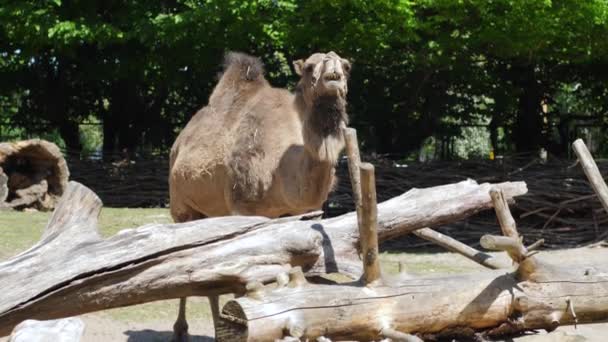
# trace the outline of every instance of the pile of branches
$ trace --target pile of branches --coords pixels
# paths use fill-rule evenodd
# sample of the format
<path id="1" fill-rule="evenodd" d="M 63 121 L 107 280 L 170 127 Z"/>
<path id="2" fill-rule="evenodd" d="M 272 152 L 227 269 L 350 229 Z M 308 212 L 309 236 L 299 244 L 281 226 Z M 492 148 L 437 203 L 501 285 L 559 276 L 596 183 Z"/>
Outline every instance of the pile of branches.
<path id="1" fill-rule="evenodd" d="M 526 181 L 530 193 L 519 198 L 511 208 L 518 221 L 519 228 L 527 244 L 544 237 L 546 247 L 552 248 L 580 246 L 604 240 L 608 235 L 601 227 L 608 219 L 581 169 L 574 161 L 550 158 L 546 161 L 527 155 L 512 156 L 493 160 L 437 161 L 424 163 L 414 162 L 404 162 L 391 158 L 366 155 L 365 159 L 376 165 L 376 176 L 378 200 L 383 201 L 398 195 L 413 188 L 422 188 L 457 182 L 470 178 L 480 183 L 485 182 Z M 68 158 L 72 179 L 85 184 L 98 194 L 106 207 L 168 207 L 168 156 L 164 154 L 144 154 L 129 158 L 117 154 L 103 160 L 84 160 L 74 156 Z M 497 233 L 501 230 L 492 212 L 482 212 L 462 222 L 437 229 L 468 244 L 477 245 L 479 235 L 483 233 Z M 344 157 L 339 163 L 337 173 L 340 182 L 323 209 L 327 218 L 355 210 L 348 175 L 347 161 Z M 430 243 L 411 237 L 383 244 L 386 249 L 400 249 L 405 246 L 430 247 Z M 608 161 L 598 161 L 598 166 L 603 174 L 608 173 Z"/>
<path id="2" fill-rule="evenodd" d="M 71 171 L 71 179 L 86 185 L 95 191 L 106 207 L 167 207 L 169 202 L 168 181 L 168 172 L 169 164 L 168 155 L 161 153 L 148 153 L 131 157 L 120 154 L 107 155 L 103 158 L 82 158 L 78 155 L 68 153 L 66 157 Z"/>
<path id="3" fill-rule="evenodd" d="M 600 228 L 607 222 L 608 218 L 599 201 L 589 185 L 584 173 L 575 161 L 552 158 L 546 161 L 528 156 L 516 156 L 497 160 L 438 161 L 427 163 L 400 164 L 391 160 L 375 161 L 376 166 L 378 196 L 380 201 L 387 199 L 408 189 L 428 187 L 459 181 L 470 178 L 480 182 L 498 182 L 520 180 L 527 182 L 529 192 L 524 196 L 520 196 L 511 208 L 518 221 L 519 229 L 527 243 L 531 243 L 541 238 L 545 238 L 545 247 L 554 248 L 581 246 L 604 240 L 608 237 L 608 232 Z M 484 233 L 497 233 L 501 230 L 492 212 L 482 212 L 462 222 L 437 229 L 468 244 L 478 245 L 477 236 Z M 332 195 L 326 209 L 331 216 L 352 210 L 348 182 L 341 182 L 338 191 Z M 409 245 L 428 246 L 427 242 L 413 238 L 400 240 L 384 247 L 391 248 L 401 248 L 403 244 Z M 603 175 L 608 174 L 608 161 L 597 161 L 598 166 Z M 340 177 L 348 180 L 347 171 L 342 166 L 339 170 Z"/>

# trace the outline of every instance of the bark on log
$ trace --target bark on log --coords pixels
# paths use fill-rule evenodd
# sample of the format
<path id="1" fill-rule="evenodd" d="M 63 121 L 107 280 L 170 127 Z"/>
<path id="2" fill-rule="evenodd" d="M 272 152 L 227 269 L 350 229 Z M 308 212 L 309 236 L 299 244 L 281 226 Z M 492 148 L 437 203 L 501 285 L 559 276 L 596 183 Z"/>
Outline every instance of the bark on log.
<path id="1" fill-rule="evenodd" d="M 213 218 L 178 224 L 148 225 L 123 231 L 107 239 L 100 238 L 95 227 L 102 202 L 88 188 L 71 181 L 69 188 L 58 205 L 39 243 L 28 250 L 0 264 L 0 336 L 8 334 L 15 325 L 26 319 L 55 319 L 94 311 L 164 299 L 231 293 L 245 293 L 245 283 L 252 281 L 268 282 L 274 280 L 276 274 L 288 270 L 293 266 L 302 266 L 308 276 L 338 272 L 357 277 L 361 276 L 361 264 L 357 254 L 358 244 L 358 231 L 356 215 L 352 213 L 330 219 L 301 221 L 293 218 L 271 220 L 259 217 L 231 217 Z M 502 188 L 507 198 L 525 194 L 527 190 L 524 182 L 479 185 L 471 180 L 454 184 L 424 189 L 415 189 L 378 205 L 378 222 L 379 242 L 423 227 L 451 222 L 491 207 L 490 187 Z"/>
<path id="2" fill-rule="evenodd" d="M 69 174 L 66 162 L 59 148 L 54 143 L 38 139 L 33 139 L 10 143 L 0 143 L 0 165 L 8 178 L 7 183 L 8 191 L 6 201 L 8 202 L 7 206 L 19 209 L 32 207 L 41 210 L 52 210 L 65 190 L 68 182 Z"/>
<path id="3" fill-rule="evenodd" d="M 379 251 L 377 231 L 378 226 L 377 199 L 375 185 L 374 168 L 372 164 L 365 163 L 360 166 L 361 186 L 361 198 L 362 202 L 361 213 L 361 222 L 359 222 L 359 238 L 364 269 L 363 280 L 365 284 L 370 284 L 380 278 L 381 274 L 379 256 Z"/>
<path id="4" fill-rule="evenodd" d="M 572 146 L 585 173 L 593 189 L 597 195 L 605 210 L 608 212 L 608 188 L 591 154 L 582 139 L 577 139 Z"/>
<path id="5" fill-rule="evenodd" d="M 300 286 L 289 285 L 277 288 L 268 287 L 259 289 L 256 298 L 246 296 L 229 301 L 223 308 L 217 336 L 218 341 L 270 341 L 283 338 L 289 331 L 286 326 L 297 327 L 302 340 L 313 340 L 321 335 L 334 340 L 352 340 L 367 341 L 380 339 L 383 331 L 389 330 L 405 334 L 414 334 L 424 338 L 445 337 L 459 337 L 465 334 L 470 338 L 479 331 L 494 336 L 538 329 L 554 330 L 558 325 L 575 323 L 575 318 L 570 308 L 574 307 L 578 323 L 608 321 L 608 276 L 585 275 L 584 270 L 576 271 L 566 268 L 561 269 L 550 266 L 545 270 L 542 261 L 536 260 L 537 271 L 545 273 L 543 281 L 523 279 L 518 272 L 488 271 L 479 274 L 402 279 L 394 283 L 372 287 L 363 287 L 358 284 L 324 285 L 307 284 Z"/>

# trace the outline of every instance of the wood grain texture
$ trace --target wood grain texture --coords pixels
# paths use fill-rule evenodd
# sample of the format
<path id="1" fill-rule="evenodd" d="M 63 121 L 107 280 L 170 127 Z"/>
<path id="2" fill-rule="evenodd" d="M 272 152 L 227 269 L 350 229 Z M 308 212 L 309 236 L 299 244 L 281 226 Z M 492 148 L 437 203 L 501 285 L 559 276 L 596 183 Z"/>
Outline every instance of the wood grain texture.
<path id="1" fill-rule="evenodd" d="M 379 257 L 378 234 L 377 235 L 378 225 L 377 198 L 376 194 L 374 168 L 372 164 L 366 163 L 360 164 L 362 206 L 361 211 L 361 220 L 359 228 L 361 251 L 364 271 L 363 280 L 365 284 L 371 284 L 380 278 L 381 274 Z"/>
<path id="2" fill-rule="evenodd" d="M 582 139 L 577 139 L 572 146 L 584 171 L 593 189 L 597 195 L 605 210 L 608 212 L 608 188 L 590 152 Z"/>
<path id="3" fill-rule="evenodd" d="M 96 226 L 101 203 L 93 192 L 78 183 L 70 182 L 39 243 L 28 250 L 0 264 L 0 336 L 8 334 L 15 325 L 26 319 L 52 319 L 157 300 L 199 295 L 204 296 L 225 293 L 244 293 L 246 283 L 252 281 L 269 282 L 278 273 L 300 265 L 308 275 L 340 272 L 357 278 L 361 275 L 361 263 L 357 255 L 359 234 L 355 212 L 329 219 L 301 221 L 299 217 L 270 220 L 266 218 L 234 216 L 207 219 L 178 224 L 153 224 L 126 230 L 106 239 L 100 238 Z M 525 194 L 527 190 L 524 182 L 479 185 L 471 180 L 454 184 L 424 189 L 415 189 L 378 205 L 378 225 L 379 241 L 406 234 L 417 229 L 461 219 L 491 206 L 489 188 L 496 187 L 502 188 L 507 198 Z"/>
<path id="4" fill-rule="evenodd" d="M 569 309 L 569 300 L 574 304 L 579 323 L 600 322 L 608 319 L 608 276 L 586 275 L 582 269 L 577 273 L 570 269 L 551 268 L 550 277 L 540 281 L 524 280 L 518 277 L 518 273 L 498 270 L 466 275 L 412 278 L 405 278 L 389 284 L 364 288 L 360 284 L 322 285 L 308 284 L 276 288 L 268 287 L 260 289 L 256 298 L 242 297 L 229 301 L 222 310 L 222 321 L 218 336 L 218 341 L 270 341 L 283 338 L 290 333 L 288 327 L 297 326 L 301 340 L 313 340 L 321 336 L 336 340 L 357 340 L 361 341 L 378 340 L 382 338 L 382 331 L 396 331 L 403 334 L 416 335 L 425 339 L 437 334 L 445 337 L 469 334 L 469 338 L 479 331 L 491 336 L 537 329 L 554 330 L 558 325 L 574 323 L 574 318 Z"/>

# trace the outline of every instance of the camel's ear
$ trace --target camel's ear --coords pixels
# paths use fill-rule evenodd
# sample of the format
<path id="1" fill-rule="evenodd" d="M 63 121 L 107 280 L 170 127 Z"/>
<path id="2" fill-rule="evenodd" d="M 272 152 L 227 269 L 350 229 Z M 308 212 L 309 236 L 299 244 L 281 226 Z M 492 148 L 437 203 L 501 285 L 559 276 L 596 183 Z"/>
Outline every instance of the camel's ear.
<path id="1" fill-rule="evenodd" d="M 304 67 L 304 60 L 300 59 L 293 62 L 293 64 L 296 74 L 300 76 L 302 75 Z"/>

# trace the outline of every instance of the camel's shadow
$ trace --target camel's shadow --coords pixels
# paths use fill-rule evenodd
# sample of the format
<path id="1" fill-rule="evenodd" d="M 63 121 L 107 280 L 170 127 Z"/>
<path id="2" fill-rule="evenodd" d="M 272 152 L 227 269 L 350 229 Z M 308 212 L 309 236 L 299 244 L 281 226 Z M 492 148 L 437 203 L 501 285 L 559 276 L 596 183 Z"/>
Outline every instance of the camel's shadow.
<path id="1" fill-rule="evenodd" d="M 127 342 L 164 342 L 171 341 L 171 337 L 173 336 L 173 331 L 159 331 L 148 329 L 142 330 L 128 330 L 123 333 L 128 336 Z M 189 342 L 212 342 L 216 340 L 213 337 L 197 335 L 190 335 Z"/>

